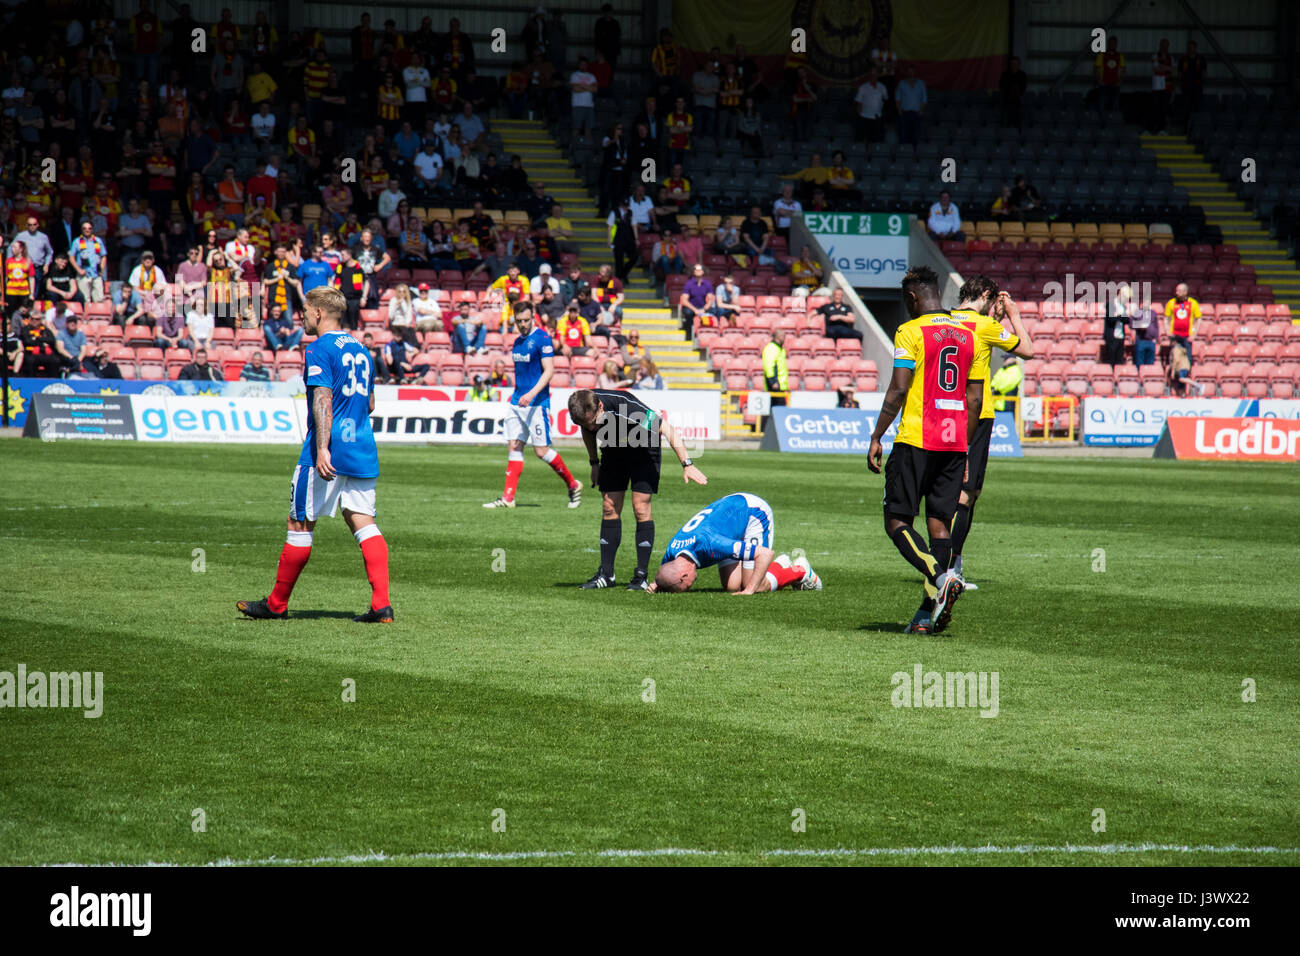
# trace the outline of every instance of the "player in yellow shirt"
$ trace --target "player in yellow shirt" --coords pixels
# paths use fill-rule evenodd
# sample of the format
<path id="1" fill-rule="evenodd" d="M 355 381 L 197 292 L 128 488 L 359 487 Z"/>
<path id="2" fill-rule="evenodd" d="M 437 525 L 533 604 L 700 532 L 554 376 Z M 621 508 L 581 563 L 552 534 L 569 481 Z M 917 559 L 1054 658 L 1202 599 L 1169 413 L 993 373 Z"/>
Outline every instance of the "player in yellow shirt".
<path id="1" fill-rule="evenodd" d="M 906 633 L 938 633 L 945 629 L 964 583 L 949 567 L 951 544 L 949 526 L 956 508 L 965 471 L 967 449 L 982 408 L 982 384 L 968 381 L 976 350 L 976 333 L 942 309 L 938 275 L 923 265 L 908 272 L 902 282 L 904 302 L 911 319 L 900 326 L 896 334 L 892 375 L 868 450 L 868 466 L 873 473 L 881 473 L 882 438 L 901 410 L 903 415 L 885 470 L 884 516 L 886 532 L 907 561 L 923 574 L 925 596 Z M 929 546 L 911 525 L 925 499 Z"/>
<path id="2" fill-rule="evenodd" d="M 996 282 L 983 275 L 976 275 L 964 283 L 958 293 L 959 305 L 950 314 L 976 333 L 976 351 L 968 381 L 981 383 L 982 391 L 981 413 L 968 449 L 967 462 L 958 503 L 950 529 L 952 554 L 951 567 L 962 579 L 966 590 L 977 590 L 976 585 L 965 580 L 962 564 L 963 547 L 970 530 L 974 506 L 983 488 L 996 411 L 990 385 L 992 348 L 997 348 L 1025 359 L 1034 357 L 1033 344 L 1020 318 L 1018 308 L 1007 291 L 999 292 Z M 1008 330 L 1000 323 L 1003 316 L 1011 322 L 1012 330 Z"/>

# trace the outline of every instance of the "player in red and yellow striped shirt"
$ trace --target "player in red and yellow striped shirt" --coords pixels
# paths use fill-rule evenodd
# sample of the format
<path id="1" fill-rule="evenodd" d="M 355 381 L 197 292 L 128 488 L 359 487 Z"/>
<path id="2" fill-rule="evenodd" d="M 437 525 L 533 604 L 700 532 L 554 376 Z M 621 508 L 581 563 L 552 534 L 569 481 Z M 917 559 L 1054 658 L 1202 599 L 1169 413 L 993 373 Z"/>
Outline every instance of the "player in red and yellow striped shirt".
<path id="1" fill-rule="evenodd" d="M 901 409 L 903 414 L 885 472 L 884 518 L 887 533 L 901 553 L 925 578 L 923 603 L 907 628 L 907 633 L 938 633 L 946 627 L 963 584 L 959 576 L 948 569 L 951 553 L 949 524 L 956 509 L 965 469 L 967 448 L 982 408 L 982 384 L 968 381 L 976 350 L 976 334 L 942 309 L 938 276 L 928 267 L 916 267 L 905 276 L 902 285 L 905 304 L 912 319 L 900 326 L 896 334 L 893 372 L 871 440 L 867 463 L 872 472 L 881 473 L 882 438 Z M 912 527 L 924 497 L 930 546 Z"/>

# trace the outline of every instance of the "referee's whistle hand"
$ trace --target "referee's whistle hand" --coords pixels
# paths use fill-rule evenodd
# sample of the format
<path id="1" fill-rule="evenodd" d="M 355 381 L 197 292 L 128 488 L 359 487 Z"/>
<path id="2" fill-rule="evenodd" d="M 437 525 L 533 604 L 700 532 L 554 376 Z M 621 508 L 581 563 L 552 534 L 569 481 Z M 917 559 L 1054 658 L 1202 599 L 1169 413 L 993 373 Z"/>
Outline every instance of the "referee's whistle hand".
<path id="1" fill-rule="evenodd" d="M 879 474 L 882 470 L 883 449 L 881 443 L 877 440 L 873 439 L 870 445 L 868 455 L 868 466 L 871 472 Z"/>
<path id="2" fill-rule="evenodd" d="M 694 465 L 690 465 L 684 469 L 683 473 L 684 483 L 687 484 L 694 482 L 702 485 L 706 485 L 708 481 L 707 477 Z"/>

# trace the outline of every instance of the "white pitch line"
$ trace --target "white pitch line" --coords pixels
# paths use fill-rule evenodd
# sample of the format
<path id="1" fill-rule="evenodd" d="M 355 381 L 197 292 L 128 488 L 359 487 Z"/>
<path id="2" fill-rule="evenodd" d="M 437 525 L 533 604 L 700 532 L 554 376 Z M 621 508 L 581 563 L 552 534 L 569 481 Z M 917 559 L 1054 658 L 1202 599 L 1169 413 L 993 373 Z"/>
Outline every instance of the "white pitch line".
<path id="1" fill-rule="evenodd" d="M 756 855 L 766 857 L 902 857 L 932 855 L 1026 855 L 1052 853 L 1112 855 L 1158 852 L 1223 854 L 1300 855 L 1300 848 L 1264 846 L 1145 844 L 1062 845 L 968 846 L 843 848 L 814 849 L 810 848 L 755 850 L 715 850 L 684 848 L 522 851 L 500 853 L 464 851 L 393 853 L 378 852 L 299 859 L 273 857 L 239 860 L 227 858 L 197 865 L 154 860 L 142 864 L 124 863 L 60 863 L 43 865 L 58 867 L 104 866 L 143 867 L 199 866 L 220 867 L 283 865 L 349 864 L 375 862 L 479 860 L 487 862 L 547 859 L 691 857 L 707 858 L 734 855 Z"/>

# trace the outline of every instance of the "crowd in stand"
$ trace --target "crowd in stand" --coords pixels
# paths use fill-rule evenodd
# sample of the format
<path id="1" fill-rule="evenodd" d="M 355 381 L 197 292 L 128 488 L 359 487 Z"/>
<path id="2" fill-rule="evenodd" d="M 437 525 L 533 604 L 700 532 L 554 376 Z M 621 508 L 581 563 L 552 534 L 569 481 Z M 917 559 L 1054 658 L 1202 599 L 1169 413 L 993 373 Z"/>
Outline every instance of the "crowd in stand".
<path id="1" fill-rule="evenodd" d="M 9 29 L 23 39 L 4 49 L 0 66 L 7 78 L 0 135 L 0 220 L 5 256 L 3 287 L 13 344 L 6 357 L 12 372 L 43 375 L 99 373 L 113 358 L 82 342 L 86 319 L 149 330 L 132 341 L 170 350 L 209 348 L 218 329 L 260 329 L 267 355 L 247 361 L 248 375 L 261 376 L 266 357 L 301 347 L 303 333 L 293 320 L 305 293 L 326 282 L 340 287 L 349 303 L 348 325 L 359 329 L 363 315 L 396 297 L 438 303 L 437 314 L 403 326 L 398 308 L 384 369 L 403 370 L 402 346 L 419 347 L 412 333 L 436 327 L 452 334 L 455 352 L 482 353 L 486 312 L 450 309 L 439 290 L 496 289 L 492 305 L 505 326 L 511 303 L 524 294 L 566 328 L 568 306 L 621 347 L 621 284 L 608 267 L 586 274 L 575 262 L 572 225 L 541 183 L 530 180 L 518 156 L 499 156 L 483 118 L 493 108 L 552 110 L 565 91 L 563 18 L 530 18 L 522 33 L 529 72 L 499 80 L 477 76 L 474 44 L 453 16 L 439 33 L 430 17 L 406 34 L 391 19 L 377 29 L 366 12 L 353 30 L 346 76 L 329 61 L 320 30 L 281 36 L 261 12 L 253 24 L 236 24 L 227 9 L 215 25 L 198 24 L 186 5 L 166 24 L 145 0 L 134 15 L 124 22 L 108 16 L 51 24 L 32 3 L 18 6 Z M 607 13 L 596 25 L 597 59 L 618 62 L 619 22 Z"/>

